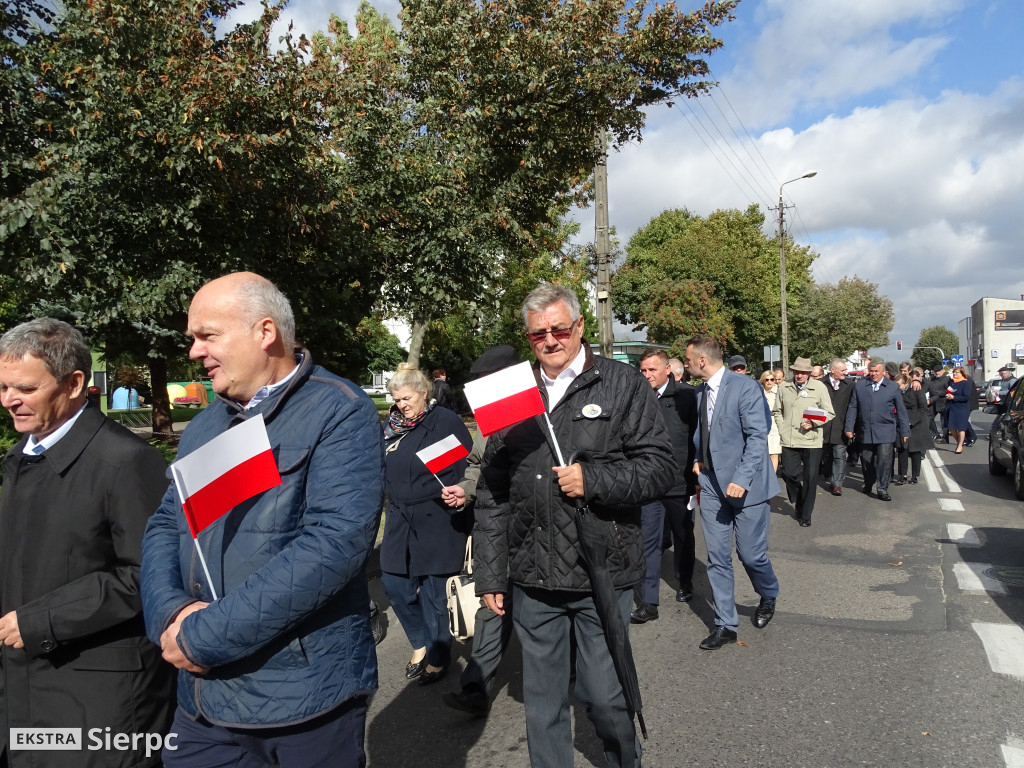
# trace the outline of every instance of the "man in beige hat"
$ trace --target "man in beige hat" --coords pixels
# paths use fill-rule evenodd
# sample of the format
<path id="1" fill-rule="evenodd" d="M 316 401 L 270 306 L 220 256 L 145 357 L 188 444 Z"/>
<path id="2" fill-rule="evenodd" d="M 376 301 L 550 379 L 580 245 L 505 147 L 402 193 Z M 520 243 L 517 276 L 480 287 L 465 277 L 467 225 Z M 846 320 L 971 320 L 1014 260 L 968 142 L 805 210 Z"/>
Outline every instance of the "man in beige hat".
<path id="1" fill-rule="evenodd" d="M 813 367 L 809 359 L 800 357 L 791 365 L 792 381 L 783 382 L 778 388 L 773 415 L 779 430 L 782 447 L 780 466 L 782 478 L 785 482 L 789 499 L 795 506 L 795 515 L 801 527 L 810 527 L 816 492 L 816 479 L 820 464 L 822 449 L 822 426 L 835 416 L 826 385 L 810 377 Z"/>

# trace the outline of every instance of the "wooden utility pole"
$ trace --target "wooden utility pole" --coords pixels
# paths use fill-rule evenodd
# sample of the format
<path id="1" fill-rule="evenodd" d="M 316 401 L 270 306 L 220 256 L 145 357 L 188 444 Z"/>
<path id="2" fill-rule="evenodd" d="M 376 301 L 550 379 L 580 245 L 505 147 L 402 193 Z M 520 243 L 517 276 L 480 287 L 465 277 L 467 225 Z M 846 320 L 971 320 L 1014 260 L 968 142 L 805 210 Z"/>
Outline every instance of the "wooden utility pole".
<path id="1" fill-rule="evenodd" d="M 613 358 L 613 339 L 610 281 L 610 248 L 607 173 L 607 151 L 605 130 L 602 126 L 596 131 L 595 140 L 599 155 L 594 171 L 595 181 L 595 243 L 597 262 L 596 297 L 596 308 L 601 356 L 609 359 Z"/>

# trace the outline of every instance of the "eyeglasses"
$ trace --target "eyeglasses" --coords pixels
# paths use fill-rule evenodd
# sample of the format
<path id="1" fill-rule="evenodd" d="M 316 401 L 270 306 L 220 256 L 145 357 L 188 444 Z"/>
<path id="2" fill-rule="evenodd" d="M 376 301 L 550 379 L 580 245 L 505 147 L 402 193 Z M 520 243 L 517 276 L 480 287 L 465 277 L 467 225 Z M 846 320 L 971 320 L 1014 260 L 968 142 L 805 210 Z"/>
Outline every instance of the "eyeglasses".
<path id="1" fill-rule="evenodd" d="M 568 339 L 572 334 L 576 326 L 576 322 L 569 326 L 561 328 L 553 328 L 536 331 L 529 331 L 525 332 L 526 337 L 532 342 L 538 342 L 546 340 L 549 333 L 555 340 L 562 341 Z"/>

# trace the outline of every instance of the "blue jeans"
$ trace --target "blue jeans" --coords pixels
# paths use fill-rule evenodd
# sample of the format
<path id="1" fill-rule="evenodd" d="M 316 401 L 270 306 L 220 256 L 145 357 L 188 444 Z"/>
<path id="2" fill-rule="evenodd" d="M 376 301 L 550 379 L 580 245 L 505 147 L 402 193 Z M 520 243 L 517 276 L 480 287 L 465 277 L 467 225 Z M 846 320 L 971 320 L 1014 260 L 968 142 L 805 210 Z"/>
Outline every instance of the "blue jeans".
<path id="1" fill-rule="evenodd" d="M 382 572 L 381 580 L 395 613 L 414 650 L 425 646 L 427 664 L 434 667 L 447 667 L 450 662 L 452 637 L 449 631 L 445 587 L 447 576 L 430 575 L 416 577 Z"/>
<path id="2" fill-rule="evenodd" d="M 769 501 L 742 507 L 725 498 L 712 470 L 706 470 L 700 474 L 701 496 L 700 511 L 704 536 L 708 552 L 707 574 L 713 593 L 716 625 L 735 631 L 738 627 L 732 559 L 733 536 L 738 555 L 756 592 L 763 598 L 775 599 L 779 592 L 779 584 L 767 555 L 770 511 Z"/>
<path id="3" fill-rule="evenodd" d="M 524 588 L 517 585 L 513 588 L 513 619 L 522 649 L 524 705 L 531 768 L 572 768 L 574 762 L 569 692 L 571 656 L 570 635 L 575 637 L 576 680 L 574 694 L 584 708 L 603 744 L 607 764 L 613 768 L 639 768 L 642 750 L 619 683 L 591 594 Z M 633 589 L 624 589 L 617 592 L 621 619 L 628 631 Z"/>
<path id="4" fill-rule="evenodd" d="M 298 768 L 363 768 L 366 764 L 364 741 L 367 699 L 362 696 L 350 700 L 321 716 L 307 722 L 289 726 L 258 728 L 230 728 L 211 724 L 204 719 L 194 721 L 179 708 L 176 712 L 170 734 L 178 734 L 162 752 L 165 768 L 265 768 L 276 765 Z"/>

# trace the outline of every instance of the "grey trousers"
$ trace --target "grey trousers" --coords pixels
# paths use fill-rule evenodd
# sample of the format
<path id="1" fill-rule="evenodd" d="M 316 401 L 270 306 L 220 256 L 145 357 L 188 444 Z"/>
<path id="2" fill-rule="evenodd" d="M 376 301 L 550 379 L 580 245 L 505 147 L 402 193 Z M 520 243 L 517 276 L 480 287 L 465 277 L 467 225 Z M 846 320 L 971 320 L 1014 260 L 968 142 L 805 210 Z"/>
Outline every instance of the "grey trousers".
<path id="1" fill-rule="evenodd" d="M 492 683 L 510 639 L 512 630 L 511 609 L 513 600 L 512 595 L 506 592 L 504 606 L 507 612 L 503 615 L 498 615 L 484 605 L 476 612 L 471 656 L 460 678 L 461 687 L 467 692 L 481 692 L 489 696 L 492 692 Z"/>
<path id="2" fill-rule="evenodd" d="M 574 754 L 569 691 L 572 657 L 570 635 L 575 637 L 575 697 L 584 708 L 604 746 L 606 761 L 611 768 L 639 768 L 642 750 L 615 671 L 592 596 L 588 593 L 563 592 L 517 587 L 513 589 L 513 619 L 522 650 L 524 705 L 531 768 L 574 768 Z M 633 589 L 617 591 L 621 618 L 628 631 Z"/>

